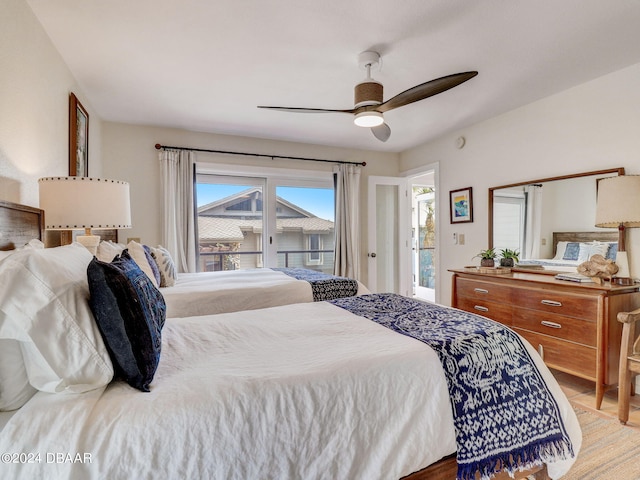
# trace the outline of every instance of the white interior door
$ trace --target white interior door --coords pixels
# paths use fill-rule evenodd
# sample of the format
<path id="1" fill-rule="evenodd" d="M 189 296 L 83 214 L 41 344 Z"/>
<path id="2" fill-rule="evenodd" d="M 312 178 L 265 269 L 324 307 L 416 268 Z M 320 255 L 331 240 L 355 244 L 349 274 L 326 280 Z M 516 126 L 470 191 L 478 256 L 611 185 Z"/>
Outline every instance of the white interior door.
<path id="1" fill-rule="evenodd" d="M 373 292 L 391 292 L 411 296 L 410 265 L 410 245 L 409 240 L 407 187 L 408 183 L 406 178 L 370 176 L 368 186 L 368 203 L 370 207 L 368 215 L 368 287 Z"/>

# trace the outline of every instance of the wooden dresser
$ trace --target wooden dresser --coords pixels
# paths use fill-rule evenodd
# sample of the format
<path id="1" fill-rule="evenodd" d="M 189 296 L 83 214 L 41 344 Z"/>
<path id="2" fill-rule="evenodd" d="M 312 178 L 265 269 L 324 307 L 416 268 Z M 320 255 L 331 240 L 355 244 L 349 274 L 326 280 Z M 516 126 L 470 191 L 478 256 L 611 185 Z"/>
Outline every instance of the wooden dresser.
<path id="1" fill-rule="evenodd" d="M 621 333 L 621 325 L 616 318 L 618 312 L 632 310 L 640 307 L 640 293 L 637 286 L 615 286 L 557 280 L 551 275 L 530 273 L 484 274 L 459 270 L 449 270 L 453 272 L 452 287 L 452 306 L 488 317 L 510 327 L 530 342 L 538 351 L 549 367 L 596 382 L 596 408 L 600 409 L 606 385 L 617 384 Z"/>

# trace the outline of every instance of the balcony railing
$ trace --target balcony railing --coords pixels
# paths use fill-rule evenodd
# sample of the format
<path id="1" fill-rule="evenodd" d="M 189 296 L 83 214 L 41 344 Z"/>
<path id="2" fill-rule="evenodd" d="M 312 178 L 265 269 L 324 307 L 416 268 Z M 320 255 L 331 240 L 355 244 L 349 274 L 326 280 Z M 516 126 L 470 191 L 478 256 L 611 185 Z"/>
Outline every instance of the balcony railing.
<path id="1" fill-rule="evenodd" d="M 280 250 L 276 252 L 279 256 L 278 265 L 287 268 L 294 266 L 302 266 L 310 269 L 329 272 L 333 270 L 333 250 Z M 241 256 L 252 255 L 262 255 L 263 251 L 220 251 L 216 252 L 199 252 L 199 271 L 219 271 L 239 269 L 239 261 L 235 261 Z M 291 255 L 304 255 L 309 253 L 328 254 L 332 254 L 328 260 L 325 256 L 323 263 L 318 265 L 309 265 L 306 261 L 298 262 L 292 261 Z M 283 261 L 280 261 L 280 255 L 284 255 Z M 236 257 L 233 261 L 229 261 L 231 257 Z M 256 261 L 256 267 L 259 266 Z M 303 265 L 296 265 L 295 263 L 301 264 Z"/>

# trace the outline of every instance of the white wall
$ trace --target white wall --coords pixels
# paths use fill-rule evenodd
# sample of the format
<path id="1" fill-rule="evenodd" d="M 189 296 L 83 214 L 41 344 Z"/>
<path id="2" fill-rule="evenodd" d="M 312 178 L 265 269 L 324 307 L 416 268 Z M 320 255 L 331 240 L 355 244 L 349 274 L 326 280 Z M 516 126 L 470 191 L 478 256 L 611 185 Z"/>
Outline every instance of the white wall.
<path id="1" fill-rule="evenodd" d="M 65 63 L 53 46 L 40 24 L 24 0 L 2 0 L 0 19 L 0 199 L 37 207 L 39 203 L 37 179 L 44 176 L 68 176 L 68 100 L 70 92 L 74 92 L 90 115 L 89 162 L 89 175 L 100 176 L 102 167 L 101 156 L 101 121 L 94 113 Z"/>
<path id="2" fill-rule="evenodd" d="M 411 170 L 420 166 L 438 162 L 440 175 L 439 207 L 440 269 L 439 285 L 441 303 L 450 304 L 451 285 L 449 269 L 477 263 L 472 257 L 488 244 L 487 208 L 489 187 L 567 174 L 623 166 L 628 174 L 640 174 L 640 63 L 619 71 L 459 131 L 453 132 L 437 140 L 402 153 L 400 164 L 401 171 Z M 449 190 L 473 186 L 474 223 L 453 225 L 449 224 Z M 640 229 L 629 229 L 629 234 L 632 274 L 640 277 Z M 465 233 L 465 245 L 455 245 L 449 240 L 454 232 Z M 467 139 L 464 149 L 456 149 L 455 139 L 462 135 Z"/>
<path id="3" fill-rule="evenodd" d="M 154 245 L 161 242 L 160 197 L 161 199 L 158 152 L 153 146 L 157 144 L 217 150 L 295 156 L 368 163 L 362 170 L 361 195 L 361 228 L 363 244 L 361 263 L 361 279 L 367 279 L 366 244 L 367 220 L 367 176 L 372 175 L 398 175 L 399 154 L 394 154 L 275 141 L 253 138 L 192 132 L 183 130 L 103 122 L 102 136 L 103 144 L 103 177 L 130 182 L 133 229 L 120 231 L 120 238 L 139 237 L 143 243 Z M 294 170 L 317 170 L 331 172 L 333 164 L 287 160 L 277 160 L 204 153 L 198 153 L 198 160 L 216 164 L 238 164 L 251 166 L 283 168 Z"/>

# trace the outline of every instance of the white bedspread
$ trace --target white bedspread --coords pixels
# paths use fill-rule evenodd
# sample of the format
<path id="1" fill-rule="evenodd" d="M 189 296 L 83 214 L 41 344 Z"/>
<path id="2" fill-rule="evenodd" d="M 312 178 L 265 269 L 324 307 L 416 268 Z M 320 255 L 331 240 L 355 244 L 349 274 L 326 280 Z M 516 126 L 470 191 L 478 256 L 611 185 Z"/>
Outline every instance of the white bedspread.
<path id="1" fill-rule="evenodd" d="M 121 382 L 84 394 L 38 394 L 11 418 L 0 435 L 0 452 L 29 452 L 41 455 L 39 464 L 0 464 L 0 477 L 15 479 L 242 479 L 396 479 L 420 469 L 455 451 L 453 422 L 444 374 L 436 354 L 427 346 L 332 305 L 318 302 L 195 318 L 168 319 L 163 332 L 163 354 L 150 394 L 137 391 Z M 574 412 L 550 374 L 538 359 L 538 364 L 556 397 L 577 453 L 580 446 L 580 430 Z M 571 466 L 571 460 L 549 466 L 550 475 L 557 478 Z M 92 463 L 47 463 L 47 459 L 87 459 L 87 453 Z"/>
<path id="2" fill-rule="evenodd" d="M 176 286 L 160 288 L 167 305 L 167 317 L 184 317 L 223 313 L 271 307 L 296 303 L 313 302 L 312 288 L 307 281 L 298 280 L 282 272 L 264 268 L 213 272 L 185 273 L 178 274 Z M 363 285 L 359 284 L 358 294 L 370 293 Z"/>

